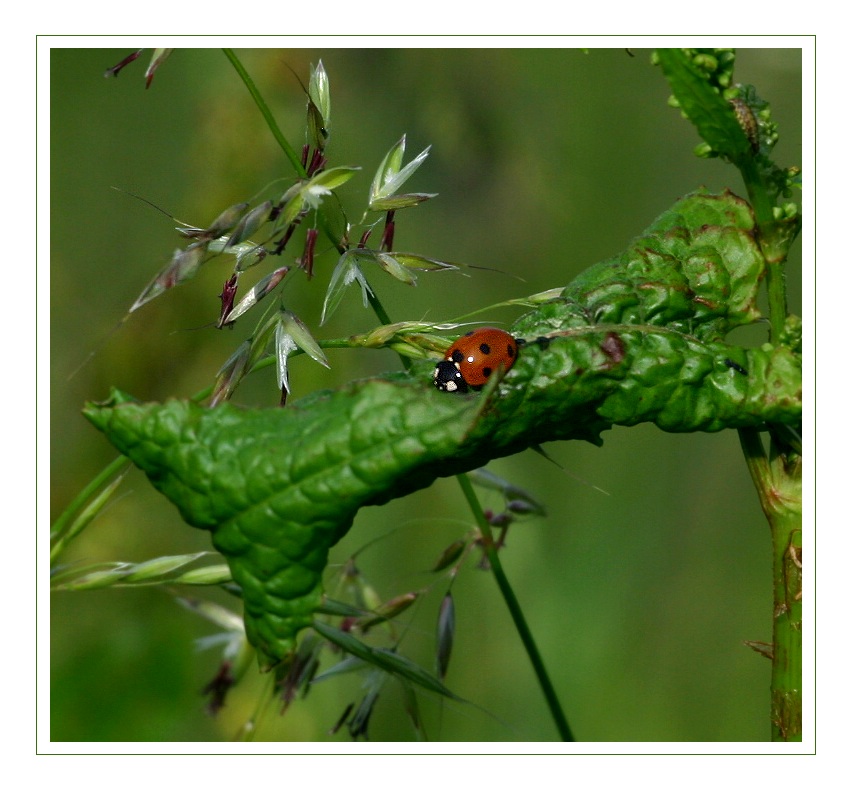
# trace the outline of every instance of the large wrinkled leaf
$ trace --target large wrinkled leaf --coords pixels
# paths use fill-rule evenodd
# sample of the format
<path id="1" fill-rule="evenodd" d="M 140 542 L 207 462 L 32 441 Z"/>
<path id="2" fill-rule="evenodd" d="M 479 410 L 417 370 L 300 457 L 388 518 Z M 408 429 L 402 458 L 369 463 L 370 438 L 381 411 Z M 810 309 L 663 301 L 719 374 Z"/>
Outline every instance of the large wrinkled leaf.
<path id="1" fill-rule="evenodd" d="M 754 218 L 748 203 L 727 192 L 717 196 L 699 192 L 684 198 L 662 216 L 621 255 L 591 267 L 578 277 L 563 293 L 563 297 L 576 302 L 575 316 L 569 323 L 579 325 L 611 323 L 648 324 L 662 326 L 703 339 L 719 339 L 736 326 L 752 323 L 759 317 L 756 302 L 765 263 L 755 240 Z"/>
<path id="2" fill-rule="evenodd" d="M 320 602 L 321 578 L 329 547 L 348 531 L 357 510 L 430 485 L 435 479 L 480 467 L 492 459 L 558 439 L 579 439 L 600 443 L 600 433 L 613 426 L 650 422 L 667 431 L 711 431 L 776 423 L 796 426 L 801 420 L 801 358 L 787 347 L 736 348 L 723 340 L 729 329 L 758 319 L 755 301 L 764 266 L 754 239 L 753 219 L 747 204 L 732 195 L 697 194 L 686 197 L 667 212 L 621 256 L 594 266 L 559 294 L 553 294 L 514 325 L 514 334 L 527 340 L 507 377 L 479 393 L 462 396 L 437 392 L 431 383 L 431 363 L 420 364 L 413 372 L 353 383 L 335 392 L 316 394 L 285 409 L 243 410 L 226 403 L 211 410 L 191 403 L 139 404 L 116 392 L 108 404 L 88 406 L 86 416 L 176 504 L 188 523 L 211 531 L 215 547 L 229 559 L 234 579 L 243 589 L 247 635 L 269 664 L 284 657 Z"/>
<path id="3" fill-rule="evenodd" d="M 420 475 L 423 464 L 438 463 L 460 444 L 478 408 L 476 403 L 436 397 L 424 398 L 410 382 L 405 391 L 388 382 L 370 380 L 315 401 L 312 408 L 245 410 L 225 404 L 210 410 L 189 402 L 171 401 L 165 404 L 136 404 L 117 394 L 110 405 L 89 407 L 87 414 L 129 458 L 147 473 L 153 484 L 175 503 L 188 523 L 211 531 L 215 547 L 229 560 L 234 580 L 242 587 L 247 635 L 270 663 L 286 655 L 298 630 L 309 624 L 321 597 L 321 579 L 329 548 L 347 531 L 359 506 L 388 497 L 399 474 Z"/>

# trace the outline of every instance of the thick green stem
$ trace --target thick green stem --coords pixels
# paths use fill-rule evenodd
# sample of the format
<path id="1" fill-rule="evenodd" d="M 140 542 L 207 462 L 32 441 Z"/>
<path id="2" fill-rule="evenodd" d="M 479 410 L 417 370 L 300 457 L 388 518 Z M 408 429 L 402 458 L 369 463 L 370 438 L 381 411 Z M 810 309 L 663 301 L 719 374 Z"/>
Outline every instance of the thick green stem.
<path id="1" fill-rule="evenodd" d="M 773 661 L 771 687 L 771 711 L 772 741 L 802 741 L 802 639 L 801 560 L 801 530 L 794 524 L 788 524 L 786 530 L 779 523 L 774 532 L 774 562 L 773 566 L 776 607 L 774 613 L 773 644 Z"/>
<path id="2" fill-rule="evenodd" d="M 784 330 L 787 315 L 786 286 L 784 278 L 783 261 L 779 262 L 767 261 L 767 275 L 766 279 L 769 302 L 770 330 L 771 328 L 770 342 L 777 343 Z"/>
<path id="3" fill-rule="evenodd" d="M 778 242 L 773 211 L 773 202 L 752 157 L 747 157 L 738 163 L 755 216 L 758 232 L 758 240 L 766 260 L 766 283 L 769 306 L 770 342 L 777 343 L 783 332 L 787 316 L 786 282 L 784 276 L 784 267 L 787 253 L 786 244 Z"/>
<path id="4" fill-rule="evenodd" d="M 748 467 L 771 531 L 773 566 L 773 619 L 771 693 L 771 736 L 773 741 L 802 741 L 802 688 L 801 487 L 801 457 L 770 433 L 768 456 L 757 429 L 740 429 L 740 440 Z M 789 242 L 780 232 L 773 215 L 773 201 L 753 159 L 749 157 L 738 163 L 757 222 L 759 242 L 766 261 L 766 284 L 769 310 L 770 342 L 778 343 L 784 331 L 787 318 L 786 284 L 784 270 Z"/>
<path id="5" fill-rule="evenodd" d="M 476 518 L 483 540 L 484 548 L 499 588 L 503 596 L 541 687 L 555 724 L 562 740 L 568 742 L 574 742 L 574 738 L 540 654 L 531 631 L 525 619 L 523 612 L 504 571 L 494 541 L 493 534 L 471 483 L 467 475 L 461 474 L 457 478 L 469 505 Z"/>
<path id="6" fill-rule="evenodd" d="M 770 456 L 766 455 L 760 435 L 755 429 L 743 429 L 739 431 L 742 448 L 765 514 L 770 525 L 773 560 L 773 621 L 771 695 L 771 734 L 774 741 L 802 741 L 802 666 L 801 505 L 801 456 L 781 450 L 774 439 L 770 440 Z"/>
<path id="7" fill-rule="evenodd" d="M 771 499 L 773 508 L 768 516 L 773 539 L 773 569 L 774 607 L 772 693 L 772 740 L 787 741 L 802 741 L 802 532 L 801 457 L 779 446 L 773 438 L 770 442 Z"/>

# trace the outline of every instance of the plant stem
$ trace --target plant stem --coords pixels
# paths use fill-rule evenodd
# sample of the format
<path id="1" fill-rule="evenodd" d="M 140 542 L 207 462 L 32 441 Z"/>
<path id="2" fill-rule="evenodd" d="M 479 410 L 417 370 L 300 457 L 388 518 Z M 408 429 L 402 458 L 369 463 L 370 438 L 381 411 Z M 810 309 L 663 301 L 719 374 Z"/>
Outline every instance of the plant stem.
<path id="1" fill-rule="evenodd" d="M 62 534 L 57 533 L 50 551 L 51 566 L 74 538 L 87 527 L 102 510 L 122 481 L 126 468 L 116 475 L 112 481 L 101 490 L 83 510 L 80 514 L 67 528 L 63 528 Z"/>
<path id="2" fill-rule="evenodd" d="M 750 202 L 754 213 L 758 231 L 758 242 L 761 246 L 767 264 L 766 283 L 769 306 L 770 342 L 777 342 L 783 332 L 787 315 L 786 285 L 783 268 L 786 261 L 786 247 L 778 244 L 776 237 L 775 220 L 773 214 L 773 201 L 753 158 L 748 156 L 737 163 L 746 187 Z"/>
<path id="3" fill-rule="evenodd" d="M 387 325 L 391 323 L 390 318 L 379 299 L 375 294 L 372 289 L 368 289 L 367 296 L 369 302 L 374 312 L 382 325 Z M 409 358 L 402 354 L 398 354 L 403 367 L 407 372 L 411 367 L 411 362 Z"/>
<path id="4" fill-rule="evenodd" d="M 773 619 L 771 694 L 771 737 L 773 741 L 802 741 L 802 625 L 801 549 L 802 542 L 801 457 L 770 431 L 768 455 L 757 429 L 739 429 L 739 436 L 746 462 L 770 528 L 772 545 Z M 773 200 L 752 157 L 748 157 L 737 163 L 745 183 L 758 228 L 758 240 L 766 262 L 766 282 L 769 310 L 770 342 L 778 343 L 784 331 L 787 318 L 786 282 L 784 270 L 789 242 L 780 232 L 773 215 Z"/>
<path id="5" fill-rule="evenodd" d="M 232 740 L 240 742 L 250 742 L 256 739 L 258 726 L 266 714 L 272 702 L 275 698 L 275 684 L 276 678 L 274 673 L 269 672 L 264 681 L 264 685 L 259 697 L 254 711 L 251 715 L 242 725 Z"/>
<path id="6" fill-rule="evenodd" d="M 56 520 L 52 526 L 50 536 L 51 540 L 60 540 L 72 519 L 83 507 L 86 503 L 110 478 L 119 474 L 123 467 L 129 466 L 130 462 L 125 456 L 119 456 L 103 469 L 74 499 L 65 509 Z"/>
<path id="7" fill-rule="evenodd" d="M 457 478 L 467 501 L 476 519 L 483 538 L 484 548 L 496 580 L 530 660 L 562 741 L 571 742 L 575 740 L 537 647 L 522 610 L 502 566 L 494 541 L 493 534 L 471 483 L 467 475 L 461 473 Z"/>
<path id="8" fill-rule="evenodd" d="M 754 429 L 741 429 L 739 433 L 742 448 L 764 512 L 770 525 L 773 561 L 773 621 L 771 693 L 771 736 L 773 741 L 802 741 L 802 655 L 801 498 L 801 458 L 796 454 L 783 451 L 774 439 L 770 438 L 770 457 L 766 454 L 759 432 Z"/>
<path id="9" fill-rule="evenodd" d="M 784 261 L 778 262 L 768 261 L 766 281 L 769 301 L 770 335 L 770 342 L 777 343 L 784 329 L 787 315 L 786 286 L 783 267 Z"/>
<path id="10" fill-rule="evenodd" d="M 246 86 L 276 140 L 293 165 L 300 178 L 306 177 L 306 171 L 296 153 L 284 136 L 277 124 L 271 111 L 260 93 L 251 77 L 233 50 L 228 48 L 223 48 L 224 53 L 231 63 Z M 386 324 L 392 323 L 378 298 L 370 289 L 368 293 L 368 299 L 373 310 L 381 323 Z M 329 228 L 324 216 L 320 213 L 320 221 L 325 232 L 341 253 L 345 250 Z M 406 370 L 410 369 L 411 363 L 409 359 L 400 354 L 401 363 Z"/>
<path id="11" fill-rule="evenodd" d="M 233 50 L 228 48 L 223 48 L 223 52 L 235 69 L 250 93 L 266 122 L 276 141 L 284 152 L 300 177 L 305 177 L 306 173 L 305 169 L 302 165 L 299 157 L 284 136 L 277 124 L 272 113 L 250 76 Z"/>

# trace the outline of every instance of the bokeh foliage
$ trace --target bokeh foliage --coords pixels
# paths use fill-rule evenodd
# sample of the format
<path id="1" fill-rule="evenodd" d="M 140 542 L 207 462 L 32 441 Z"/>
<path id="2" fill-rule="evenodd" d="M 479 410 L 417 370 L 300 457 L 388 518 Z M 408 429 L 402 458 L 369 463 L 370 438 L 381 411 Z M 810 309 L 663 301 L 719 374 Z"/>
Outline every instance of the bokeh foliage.
<path id="1" fill-rule="evenodd" d="M 608 490 L 608 497 L 529 453 L 497 464 L 499 472 L 532 488 L 547 503 L 550 516 L 515 528 L 504 556 L 575 726 L 584 740 L 759 740 L 765 738 L 764 702 L 769 669 L 740 642 L 768 637 L 767 535 L 733 435 L 677 437 L 641 428 L 610 433 L 601 449 L 576 443 L 547 448 L 569 472 Z M 287 66 L 302 74 L 321 56 L 333 83 L 337 160 L 374 164 L 403 132 L 417 146 L 434 145 L 430 162 L 416 177 L 441 197 L 406 217 L 400 231 L 407 249 L 497 268 L 525 279 L 523 294 L 550 287 L 619 250 L 661 210 L 698 184 L 737 191 L 733 169 L 691 157 L 692 131 L 665 105 L 666 85 L 642 54 L 617 51 L 354 51 L 246 52 L 244 57 L 291 135 L 301 126 L 303 97 Z M 223 206 L 245 198 L 288 168 L 219 52 L 177 52 L 146 94 L 130 72 L 109 83 L 99 75 L 121 52 L 58 51 L 54 53 L 53 174 L 54 498 L 59 509 L 110 455 L 79 417 L 79 405 L 115 384 L 148 400 L 188 394 L 207 384 L 233 340 L 205 329 L 223 276 L 206 271 L 210 285 L 173 293 L 131 318 L 69 382 L 67 375 L 106 334 L 173 247 L 170 224 L 108 188 L 118 185 L 156 201 L 187 221 L 207 222 Z M 198 690 L 216 666 L 214 655 L 191 653 L 191 639 L 206 630 L 161 593 L 110 591 L 54 597 L 54 740 L 203 740 L 229 737 L 253 702 L 249 688 L 214 720 L 204 718 Z M 553 738 L 537 689 L 526 679 L 516 640 L 487 576 L 472 572 L 455 584 L 459 634 L 449 682 L 498 718 L 456 706 L 445 712 L 437 739 Z M 337 557 L 393 530 L 362 555 L 362 570 L 385 592 L 411 584 L 469 521 L 455 488 L 440 483 L 403 501 L 362 512 Z M 74 550 L 80 559 L 139 559 L 208 548 L 135 476 L 131 495 L 111 509 Z M 479 272 L 470 279 L 444 273 L 413 290 L 376 285 L 395 318 L 444 317 L 519 294 L 513 278 Z M 784 131 L 778 159 L 796 161 L 798 52 L 740 52 L 738 78 L 760 85 Z M 330 682 L 281 721 L 271 720 L 266 738 L 320 739 L 349 697 Z M 399 365 L 389 354 L 350 351 L 332 357 L 332 372 L 296 368 L 293 381 L 303 392 Z M 439 596 L 419 607 L 412 629 L 411 651 L 427 650 Z M 374 321 L 353 300 L 336 314 L 329 335 L 367 329 Z M 377 711 L 373 738 L 397 738 L 396 705 Z M 302 315 L 318 311 L 323 291 L 306 295 Z M 242 397 L 265 398 L 263 387 Z"/>

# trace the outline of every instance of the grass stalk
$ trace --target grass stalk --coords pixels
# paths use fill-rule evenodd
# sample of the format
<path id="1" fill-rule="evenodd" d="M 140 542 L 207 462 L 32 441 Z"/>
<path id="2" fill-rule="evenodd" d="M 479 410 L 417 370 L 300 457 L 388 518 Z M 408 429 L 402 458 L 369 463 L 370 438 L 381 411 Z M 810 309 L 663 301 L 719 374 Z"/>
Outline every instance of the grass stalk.
<path id="1" fill-rule="evenodd" d="M 224 53 L 245 85 L 262 115 L 275 139 L 289 160 L 300 177 L 305 177 L 306 173 L 299 156 L 289 143 L 281 131 L 270 109 L 260 93 L 251 77 L 234 51 L 228 48 L 223 48 Z"/>
<path id="2" fill-rule="evenodd" d="M 527 623 L 520 605 L 502 566 L 490 526 L 468 476 L 462 473 L 457 477 L 463 493 L 474 515 L 483 538 L 484 548 L 493 573 L 528 656 L 561 739 L 570 743 L 575 740 L 552 683 L 547 672 L 531 631 Z"/>

